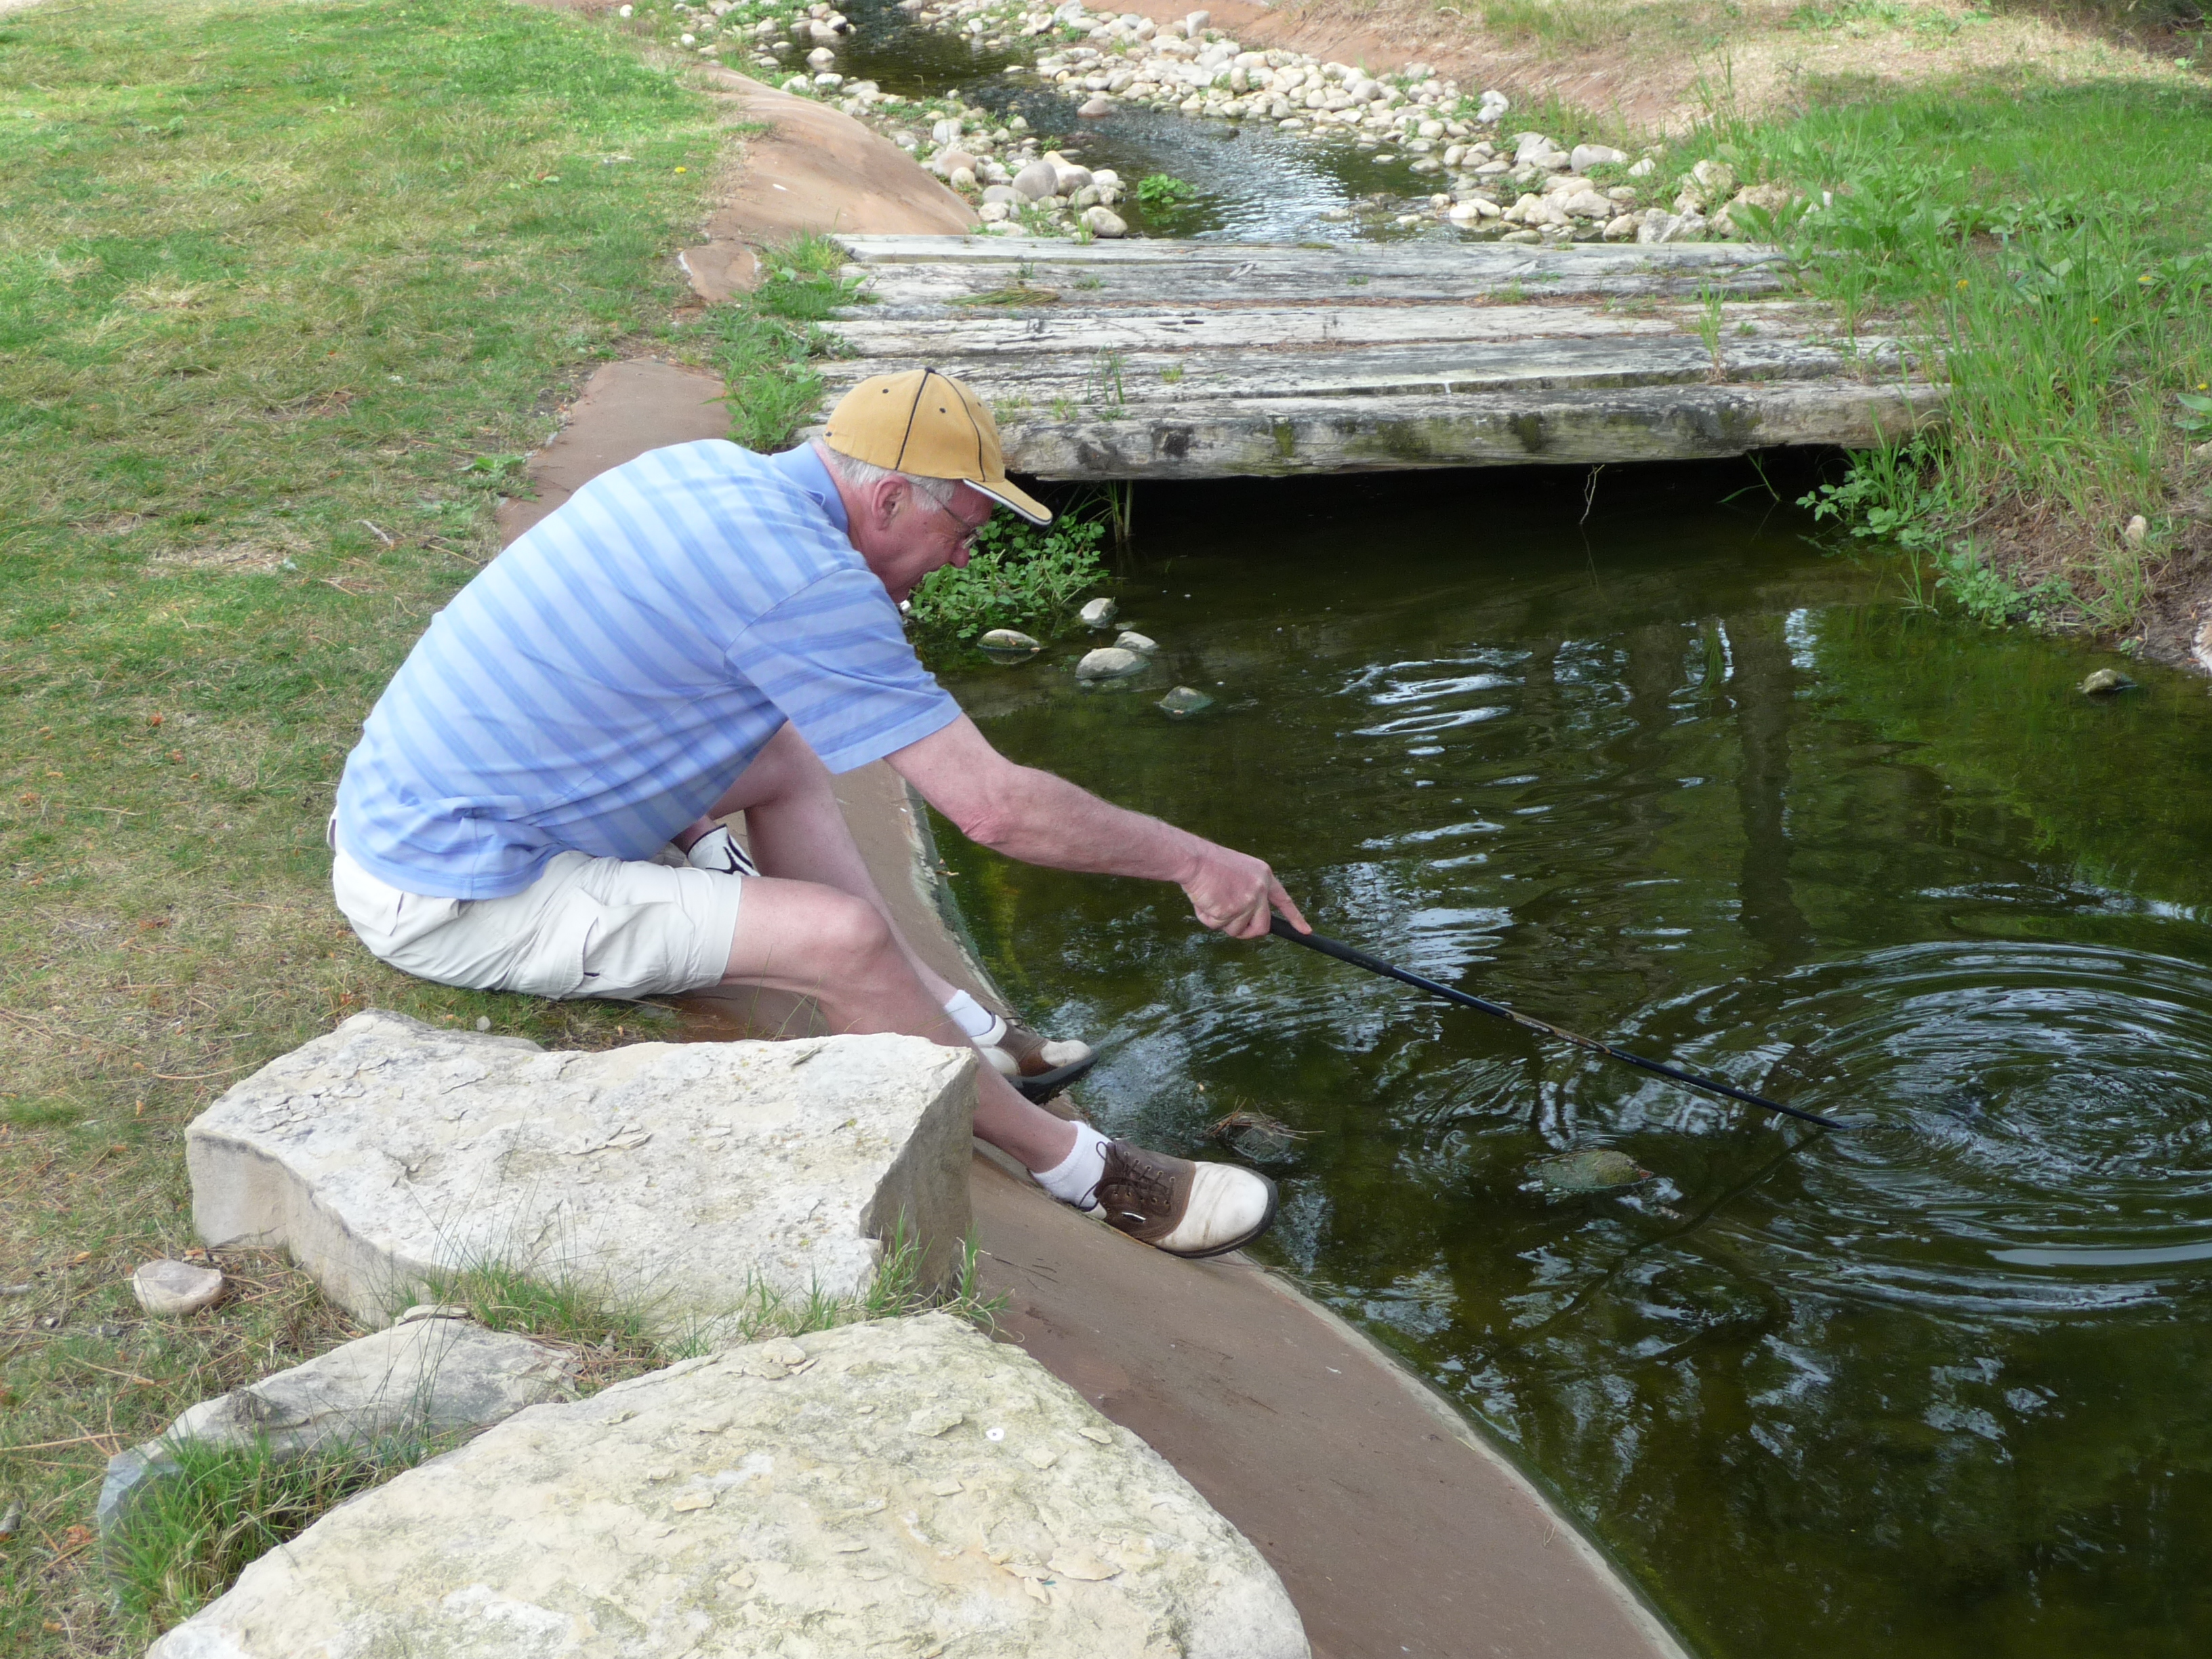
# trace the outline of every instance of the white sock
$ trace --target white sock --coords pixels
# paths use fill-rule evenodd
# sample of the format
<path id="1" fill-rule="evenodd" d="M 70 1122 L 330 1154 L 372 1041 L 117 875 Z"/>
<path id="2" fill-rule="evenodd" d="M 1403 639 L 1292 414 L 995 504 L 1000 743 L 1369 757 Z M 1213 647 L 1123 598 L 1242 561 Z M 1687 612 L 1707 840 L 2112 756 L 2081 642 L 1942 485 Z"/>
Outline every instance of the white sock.
<path id="1" fill-rule="evenodd" d="M 944 1006 L 968 1036 L 980 1046 L 988 1046 L 1004 1036 L 1004 1027 L 999 1017 L 986 1009 L 966 991 L 957 991 Z"/>
<path id="2" fill-rule="evenodd" d="M 1053 1196 L 1081 1210 L 1093 1207 L 1097 1186 L 1103 1172 L 1104 1149 L 1109 1138 L 1087 1124 L 1076 1123 L 1076 1144 L 1066 1158 L 1048 1170 L 1032 1171 L 1033 1176 Z"/>

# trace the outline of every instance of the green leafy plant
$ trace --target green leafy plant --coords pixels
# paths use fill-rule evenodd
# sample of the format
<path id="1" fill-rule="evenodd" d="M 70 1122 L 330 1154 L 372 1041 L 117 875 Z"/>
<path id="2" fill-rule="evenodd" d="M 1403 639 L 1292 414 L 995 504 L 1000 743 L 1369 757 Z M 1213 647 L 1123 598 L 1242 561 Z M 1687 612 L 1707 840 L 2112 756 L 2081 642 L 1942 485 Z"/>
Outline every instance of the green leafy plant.
<path id="1" fill-rule="evenodd" d="M 917 636 L 935 644 L 966 644 L 990 629 L 1015 626 L 1047 633 L 1066 624 L 1080 596 L 1105 574 L 1098 550 L 1107 528 L 1099 520 L 1061 518 L 1048 529 L 1016 520 L 995 520 L 979 531 L 965 568 L 945 567 L 929 576 L 911 596 L 911 620 Z"/>
<path id="2" fill-rule="evenodd" d="M 1139 181 L 1135 192 L 1139 204 L 1148 211 L 1168 211 L 1188 202 L 1196 196 L 1196 186 L 1176 176 L 1162 173 L 1149 174 Z"/>

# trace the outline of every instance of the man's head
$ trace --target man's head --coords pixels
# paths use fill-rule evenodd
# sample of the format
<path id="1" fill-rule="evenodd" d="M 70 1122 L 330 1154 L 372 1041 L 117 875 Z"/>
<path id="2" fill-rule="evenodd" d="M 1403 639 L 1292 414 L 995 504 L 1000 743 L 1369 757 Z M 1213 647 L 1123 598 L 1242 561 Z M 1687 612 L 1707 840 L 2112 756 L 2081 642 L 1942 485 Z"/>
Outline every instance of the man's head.
<path id="1" fill-rule="evenodd" d="M 847 507 L 851 540 L 896 599 L 903 599 L 924 576 L 946 564 L 964 565 L 970 540 L 997 505 L 1004 505 L 1035 524 L 1050 523 L 1052 513 L 1006 479 L 1000 440 L 990 412 L 968 388 L 933 369 L 864 380 L 836 404 L 819 447 Z"/>

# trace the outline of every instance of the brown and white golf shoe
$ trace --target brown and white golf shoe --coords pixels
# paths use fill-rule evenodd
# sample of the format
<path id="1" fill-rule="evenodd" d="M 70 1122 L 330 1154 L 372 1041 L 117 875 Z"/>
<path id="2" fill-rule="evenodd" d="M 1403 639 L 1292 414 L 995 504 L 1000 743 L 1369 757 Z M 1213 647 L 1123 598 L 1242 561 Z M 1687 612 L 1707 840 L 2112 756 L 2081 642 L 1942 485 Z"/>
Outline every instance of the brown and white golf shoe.
<path id="1" fill-rule="evenodd" d="M 1048 1039 L 1012 1018 L 997 1015 L 993 1030 L 975 1041 L 982 1057 L 1032 1102 L 1043 1103 L 1091 1068 L 1097 1056 L 1089 1044 L 1073 1039 Z"/>
<path id="2" fill-rule="evenodd" d="M 1278 1206 L 1276 1185 L 1267 1177 L 1237 1164 L 1196 1162 L 1150 1152 L 1116 1139 L 1104 1145 L 1103 1170 L 1092 1200 L 1108 1224 L 1164 1252 L 1185 1257 L 1207 1257 L 1235 1249 L 1261 1236 L 1272 1224 Z"/>

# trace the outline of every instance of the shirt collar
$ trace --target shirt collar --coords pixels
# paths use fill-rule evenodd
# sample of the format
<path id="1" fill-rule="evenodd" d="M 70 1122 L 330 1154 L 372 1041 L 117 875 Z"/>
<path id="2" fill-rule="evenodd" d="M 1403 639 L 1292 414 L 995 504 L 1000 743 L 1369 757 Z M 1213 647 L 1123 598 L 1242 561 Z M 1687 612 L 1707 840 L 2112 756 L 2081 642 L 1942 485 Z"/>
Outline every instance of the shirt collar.
<path id="1" fill-rule="evenodd" d="M 814 499 L 841 534 L 849 536 L 848 517 L 835 482 L 811 442 L 766 458 L 769 465 L 777 469 L 785 479 Z"/>

